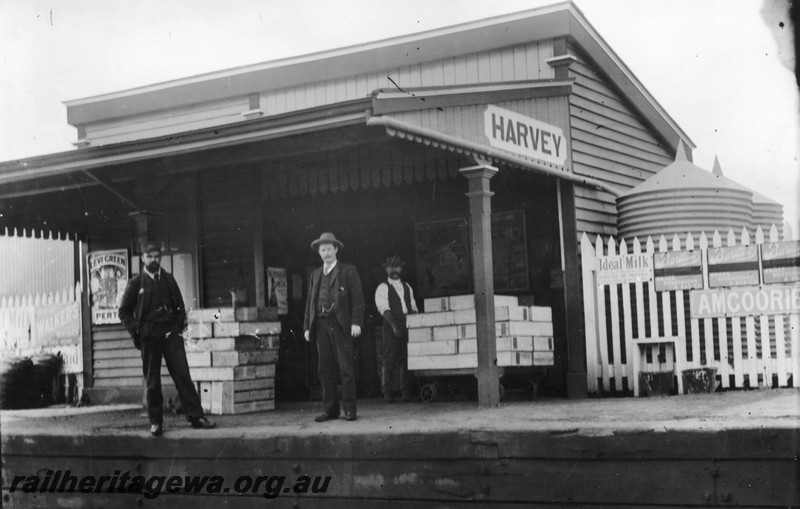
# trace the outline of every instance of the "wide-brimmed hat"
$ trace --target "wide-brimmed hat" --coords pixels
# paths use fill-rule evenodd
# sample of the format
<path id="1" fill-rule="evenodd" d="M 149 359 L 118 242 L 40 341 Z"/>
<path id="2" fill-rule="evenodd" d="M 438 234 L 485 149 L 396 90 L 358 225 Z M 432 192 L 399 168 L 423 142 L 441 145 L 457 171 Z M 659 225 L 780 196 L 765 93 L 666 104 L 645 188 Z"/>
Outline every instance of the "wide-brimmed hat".
<path id="1" fill-rule="evenodd" d="M 343 243 L 338 240 L 333 233 L 328 232 L 324 232 L 318 239 L 314 240 L 311 244 L 312 249 L 317 249 L 320 244 L 332 244 L 336 246 L 340 249 L 343 248 Z"/>
<path id="2" fill-rule="evenodd" d="M 145 254 L 150 253 L 156 251 L 160 254 L 162 252 L 160 244 L 154 241 L 150 240 L 143 240 L 140 245 L 141 249 L 141 253 Z"/>
<path id="3" fill-rule="evenodd" d="M 403 267 L 404 263 L 400 256 L 395 254 L 387 258 L 383 265 L 384 268 L 393 267 Z"/>

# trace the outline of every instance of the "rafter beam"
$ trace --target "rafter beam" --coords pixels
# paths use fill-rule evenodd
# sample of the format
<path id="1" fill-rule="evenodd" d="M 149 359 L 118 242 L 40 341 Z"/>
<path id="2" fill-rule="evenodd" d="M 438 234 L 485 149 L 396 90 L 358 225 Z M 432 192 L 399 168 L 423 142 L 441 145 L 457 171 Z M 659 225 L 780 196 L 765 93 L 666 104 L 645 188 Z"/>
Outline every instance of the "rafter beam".
<path id="1" fill-rule="evenodd" d="M 108 178 L 102 177 L 93 173 L 89 170 L 84 170 L 81 172 L 105 188 L 126 204 L 136 211 L 141 211 L 146 209 L 134 199 L 130 197 Z"/>

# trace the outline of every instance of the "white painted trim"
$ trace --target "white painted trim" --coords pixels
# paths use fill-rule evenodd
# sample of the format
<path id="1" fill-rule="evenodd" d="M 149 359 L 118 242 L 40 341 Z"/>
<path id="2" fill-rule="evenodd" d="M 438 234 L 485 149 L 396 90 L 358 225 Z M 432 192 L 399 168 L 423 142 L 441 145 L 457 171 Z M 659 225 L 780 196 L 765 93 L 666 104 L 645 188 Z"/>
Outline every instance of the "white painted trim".
<path id="1" fill-rule="evenodd" d="M 545 88 L 568 87 L 573 86 L 574 80 L 538 80 L 529 81 L 498 83 L 480 84 L 461 86 L 404 88 L 400 90 L 391 90 L 379 89 L 373 94 L 377 100 L 403 99 L 411 96 L 422 97 L 433 97 L 453 95 L 462 95 L 474 93 L 487 93 Z"/>
<path id="2" fill-rule="evenodd" d="M 246 119 L 253 119 L 262 117 L 264 115 L 264 111 L 260 108 L 257 108 L 242 112 L 241 115 Z"/>

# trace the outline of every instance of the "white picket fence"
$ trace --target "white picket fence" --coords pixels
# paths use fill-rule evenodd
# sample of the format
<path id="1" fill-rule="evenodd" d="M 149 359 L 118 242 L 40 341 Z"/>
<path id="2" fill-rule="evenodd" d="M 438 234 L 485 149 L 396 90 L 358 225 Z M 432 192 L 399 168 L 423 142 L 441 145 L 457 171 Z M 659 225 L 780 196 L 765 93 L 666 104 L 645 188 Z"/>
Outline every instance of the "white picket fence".
<path id="1" fill-rule="evenodd" d="M 678 393 L 684 394 L 681 371 L 703 368 L 716 368 L 717 382 L 724 388 L 787 386 L 798 387 L 797 376 L 800 371 L 800 318 L 798 314 L 708 318 L 697 319 L 690 316 L 690 290 L 656 292 L 653 282 L 636 282 L 616 284 L 598 284 L 598 268 L 603 259 L 619 255 L 646 254 L 651 262 L 655 252 L 701 250 L 704 285 L 708 288 L 707 252 L 709 248 L 750 245 L 750 235 L 745 228 L 738 237 L 732 230 L 724 238 L 716 231 L 710 240 L 702 233 L 697 240 L 691 235 L 685 236 L 683 244 L 677 234 L 669 241 L 662 236 L 656 246 L 652 238 L 648 238 L 643 247 L 637 237 L 628 245 L 624 240 L 618 243 L 612 236 L 604 242 L 599 235 L 594 245 L 584 233 L 581 240 L 588 387 L 590 393 L 604 392 L 622 392 L 624 386 L 635 395 L 639 395 L 639 372 L 664 372 L 676 368 Z M 754 239 L 756 245 L 765 244 L 764 234 L 759 227 Z M 774 225 L 770 231 L 768 242 L 778 242 L 778 232 Z"/>
<path id="2" fill-rule="evenodd" d="M 46 294 L 70 287 L 76 282 L 75 240 L 67 234 L 49 231 L 20 230 L 4 228 L 0 233 L 0 298 L 7 298 L 25 294 Z"/>

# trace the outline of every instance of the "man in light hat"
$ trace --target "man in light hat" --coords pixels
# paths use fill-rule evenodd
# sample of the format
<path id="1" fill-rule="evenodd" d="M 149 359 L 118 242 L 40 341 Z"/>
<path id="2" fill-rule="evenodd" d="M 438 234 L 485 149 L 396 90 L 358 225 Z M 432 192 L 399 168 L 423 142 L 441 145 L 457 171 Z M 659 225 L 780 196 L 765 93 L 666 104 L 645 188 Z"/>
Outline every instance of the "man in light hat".
<path id="1" fill-rule="evenodd" d="M 399 256 L 395 255 L 388 258 L 383 266 L 387 275 L 387 280 L 378 285 L 375 294 L 375 302 L 379 314 L 383 316 L 382 339 L 382 362 L 381 369 L 382 389 L 384 400 L 388 403 L 393 403 L 393 383 L 396 364 L 401 363 L 401 380 L 402 396 L 404 401 L 410 401 L 413 391 L 413 379 L 408 369 L 407 362 L 408 333 L 406 323 L 406 315 L 418 312 L 412 288 L 408 283 L 401 281 L 401 274 L 404 263 Z"/>
<path id="2" fill-rule="evenodd" d="M 322 388 L 323 413 L 315 418 L 316 423 L 338 418 L 343 409 L 347 421 L 355 421 L 357 417 L 354 347 L 354 338 L 360 336 L 364 320 L 365 302 L 360 278 L 354 266 L 337 262 L 337 253 L 344 246 L 332 233 L 326 232 L 311 243 L 311 247 L 318 252 L 323 262 L 323 266 L 313 271 L 310 279 L 304 319 L 304 335 L 307 342 L 313 336 L 316 341 L 319 360 L 318 374 Z M 336 384 L 336 369 L 338 365 L 342 388 L 341 409 Z"/>
<path id="3" fill-rule="evenodd" d="M 151 435 L 158 436 L 163 433 L 163 397 L 161 387 L 161 374 L 162 356 L 175 385 L 184 413 L 194 429 L 212 429 L 216 425 L 207 420 L 189 371 L 182 334 L 187 322 L 187 316 L 180 290 L 173 276 L 161 268 L 161 247 L 153 242 L 143 242 L 141 258 L 144 266 L 144 271 L 130 279 L 124 293 L 118 313 L 121 321 L 133 339 L 135 345 L 141 352 L 146 389 L 146 401 Z"/>

